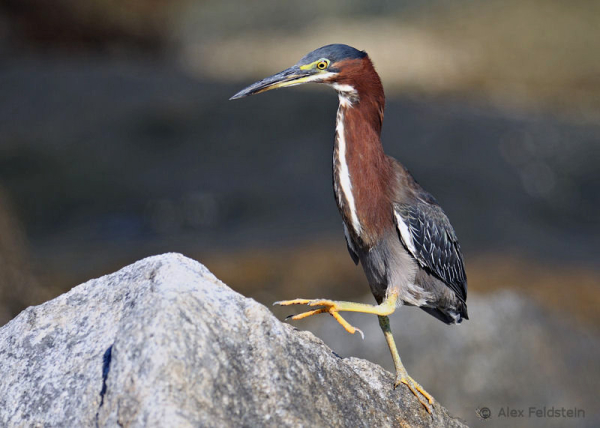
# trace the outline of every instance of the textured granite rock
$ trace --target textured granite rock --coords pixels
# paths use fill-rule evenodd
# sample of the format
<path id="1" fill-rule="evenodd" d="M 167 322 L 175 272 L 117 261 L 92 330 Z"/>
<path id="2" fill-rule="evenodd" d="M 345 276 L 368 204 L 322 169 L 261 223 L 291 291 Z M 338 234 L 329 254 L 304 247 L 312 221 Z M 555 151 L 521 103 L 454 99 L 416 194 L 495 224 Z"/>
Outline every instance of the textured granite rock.
<path id="1" fill-rule="evenodd" d="M 600 337 L 598 330 L 586 329 L 565 312 L 559 312 L 543 306 L 521 293 L 505 290 L 483 294 L 472 293 L 469 297 L 469 310 L 470 320 L 457 326 L 447 326 L 416 308 L 402 307 L 389 317 L 401 357 L 409 373 L 453 414 L 472 427 L 509 426 L 519 425 L 531 428 L 600 427 L 600 408 L 597 394 L 600 383 Z M 389 370 L 394 368 L 376 318 L 362 314 L 348 314 L 347 320 L 364 331 L 365 341 L 340 333 L 341 327 L 331 319 L 309 318 L 290 324 L 311 331 L 340 355 L 365 358 Z M 524 409 L 527 417 L 531 406 L 536 409 L 551 408 L 579 409 L 585 412 L 584 417 L 530 417 L 519 419 L 498 417 L 502 409 Z M 492 420 L 482 420 L 476 410 L 485 407 L 491 410 Z M 374 301 L 373 296 L 366 296 L 363 301 L 370 304 Z M 287 314 L 296 312 L 289 310 L 278 313 Z"/>
<path id="2" fill-rule="evenodd" d="M 144 259 L 113 274 L 87 282 L 45 304 L 27 309 L 0 330 L 0 426 L 196 426 L 209 427 L 236 426 L 412 426 L 463 426 L 436 403 L 431 417 L 405 388 L 392 389 L 392 375 L 373 363 L 354 358 L 342 359 L 309 332 L 301 332 L 277 320 L 266 307 L 233 291 L 217 279 L 201 264 L 177 254 L 167 254 Z"/>

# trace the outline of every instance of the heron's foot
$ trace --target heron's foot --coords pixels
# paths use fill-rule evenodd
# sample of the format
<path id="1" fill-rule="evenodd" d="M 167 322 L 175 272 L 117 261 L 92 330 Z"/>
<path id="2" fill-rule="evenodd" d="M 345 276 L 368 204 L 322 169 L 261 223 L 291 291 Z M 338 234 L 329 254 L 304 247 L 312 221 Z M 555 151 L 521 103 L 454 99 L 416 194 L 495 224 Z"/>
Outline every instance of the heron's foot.
<path id="1" fill-rule="evenodd" d="M 424 388 L 413 379 L 404 372 L 403 374 L 402 372 L 397 374 L 395 383 L 394 384 L 394 389 L 401 384 L 405 384 L 416 397 L 429 413 L 431 414 L 431 409 L 430 405 L 433 404 L 434 400 L 432 396 L 424 390 Z M 426 401 L 422 398 L 425 397 Z"/>
<path id="2" fill-rule="evenodd" d="M 328 313 L 334 317 L 349 333 L 353 334 L 358 332 L 364 340 L 364 335 L 362 331 L 348 323 L 339 313 L 339 311 L 344 309 L 340 307 L 339 303 L 343 303 L 330 300 L 320 299 L 296 299 L 292 300 L 275 302 L 274 305 L 286 306 L 293 305 L 307 305 L 313 307 L 317 306 L 319 308 L 295 315 L 291 315 L 285 318 L 287 319 L 298 320 L 322 313 Z"/>

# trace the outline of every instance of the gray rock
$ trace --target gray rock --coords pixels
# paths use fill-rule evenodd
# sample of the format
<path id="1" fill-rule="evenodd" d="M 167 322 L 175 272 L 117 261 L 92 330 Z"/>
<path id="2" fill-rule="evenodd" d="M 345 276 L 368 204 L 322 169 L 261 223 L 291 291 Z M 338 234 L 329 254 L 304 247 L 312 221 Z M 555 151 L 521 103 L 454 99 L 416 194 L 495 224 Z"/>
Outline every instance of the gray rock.
<path id="1" fill-rule="evenodd" d="M 463 426 L 436 402 L 431 417 L 406 388 L 392 389 L 393 376 L 373 363 L 354 358 L 342 359 L 311 333 L 299 331 L 277 320 L 267 308 L 234 292 L 218 280 L 203 265 L 177 254 L 167 254 L 144 259 L 113 274 L 83 284 L 45 304 L 27 309 L 0 330 L 0 426 L 259 426 Z"/>

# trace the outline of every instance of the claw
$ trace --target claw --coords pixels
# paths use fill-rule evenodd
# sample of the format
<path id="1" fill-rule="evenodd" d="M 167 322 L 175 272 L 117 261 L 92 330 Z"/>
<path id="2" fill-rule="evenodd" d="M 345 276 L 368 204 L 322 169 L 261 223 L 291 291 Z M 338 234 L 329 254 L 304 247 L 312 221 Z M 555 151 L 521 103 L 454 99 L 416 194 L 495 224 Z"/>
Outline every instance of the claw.
<path id="1" fill-rule="evenodd" d="M 361 332 L 363 331 L 355 327 L 355 329 L 361 336 L 362 340 L 364 340 L 365 336 L 363 332 Z"/>

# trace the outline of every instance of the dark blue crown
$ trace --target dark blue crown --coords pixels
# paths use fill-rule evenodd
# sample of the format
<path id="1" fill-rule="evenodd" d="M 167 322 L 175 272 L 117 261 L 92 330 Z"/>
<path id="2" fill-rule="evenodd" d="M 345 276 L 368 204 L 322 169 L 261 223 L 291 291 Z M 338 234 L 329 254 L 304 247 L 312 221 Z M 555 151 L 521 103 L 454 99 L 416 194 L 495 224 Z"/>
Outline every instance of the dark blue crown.
<path id="1" fill-rule="evenodd" d="M 360 59 L 367 56 L 366 52 L 358 50 L 350 46 L 343 44 L 331 44 L 319 48 L 307 54 L 299 61 L 297 65 L 302 65 L 309 64 L 319 59 L 324 58 L 328 59 L 333 63 L 343 60 L 352 59 Z"/>

